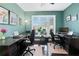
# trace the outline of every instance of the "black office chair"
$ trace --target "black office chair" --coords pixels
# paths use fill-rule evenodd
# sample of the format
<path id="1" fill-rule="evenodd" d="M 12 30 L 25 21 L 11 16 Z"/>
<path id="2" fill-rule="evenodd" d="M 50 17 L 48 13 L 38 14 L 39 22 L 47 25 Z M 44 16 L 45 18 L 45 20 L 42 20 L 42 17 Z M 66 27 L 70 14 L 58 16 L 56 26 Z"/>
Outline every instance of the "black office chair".
<path id="1" fill-rule="evenodd" d="M 23 54 L 24 57 L 28 52 L 33 56 L 33 54 L 34 53 L 30 52 L 34 50 L 35 52 L 35 49 L 30 49 L 30 47 L 28 47 L 34 45 L 35 32 L 35 30 L 32 30 L 30 37 L 29 35 L 28 38 L 29 39 L 25 38 L 23 39 L 28 39 L 24 42 L 26 43 L 26 47 L 27 47 L 24 53 Z M 29 42 L 27 42 L 27 40 L 31 41 Z"/>
<path id="2" fill-rule="evenodd" d="M 61 40 L 59 36 L 58 35 L 54 35 L 53 31 L 52 30 L 51 28 L 50 33 L 52 41 L 54 44 L 54 50 L 56 45 L 60 45 L 60 47 L 62 47 L 61 44 Z"/>

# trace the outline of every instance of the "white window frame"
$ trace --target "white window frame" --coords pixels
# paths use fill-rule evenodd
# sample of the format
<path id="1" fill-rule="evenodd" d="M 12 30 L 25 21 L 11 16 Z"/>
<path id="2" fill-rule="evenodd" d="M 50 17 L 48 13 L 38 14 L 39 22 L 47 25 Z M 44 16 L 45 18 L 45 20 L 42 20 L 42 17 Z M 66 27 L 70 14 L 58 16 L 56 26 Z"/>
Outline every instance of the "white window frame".
<path id="1" fill-rule="evenodd" d="M 33 17 L 46 17 L 47 16 L 55 18 L 54 19 L 53 24 L 54 22 L 54 35 L 56 32 L 56 15 L 32 15 L 31 22 L 31 27 L 32 27 L 32 21 Z M 31 29 L 32 29 L 32 28 L 31 28 Z"/>

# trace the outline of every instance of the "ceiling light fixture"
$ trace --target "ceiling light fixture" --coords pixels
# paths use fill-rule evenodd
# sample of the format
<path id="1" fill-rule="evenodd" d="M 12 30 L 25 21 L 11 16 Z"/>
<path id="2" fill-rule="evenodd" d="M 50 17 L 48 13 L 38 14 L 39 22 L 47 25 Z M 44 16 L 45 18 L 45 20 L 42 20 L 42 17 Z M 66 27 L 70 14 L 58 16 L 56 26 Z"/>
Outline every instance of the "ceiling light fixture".
<path id="1" fill-rule="evenodd" d="M 53 5 L 56 3 L 49 3 Z"/>

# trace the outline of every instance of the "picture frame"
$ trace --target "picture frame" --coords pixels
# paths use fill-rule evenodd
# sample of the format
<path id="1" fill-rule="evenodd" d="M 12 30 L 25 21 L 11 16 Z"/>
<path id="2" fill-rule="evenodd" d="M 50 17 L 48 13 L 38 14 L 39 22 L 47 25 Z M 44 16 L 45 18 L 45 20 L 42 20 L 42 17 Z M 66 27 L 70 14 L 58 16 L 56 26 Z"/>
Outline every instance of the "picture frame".
<path id="1" fill-rule="evenodd" d="M 18 23 L 18 17 L 15 13 L 10 11 L 10 24 L 15 25 L 19 24 Z"/>
<path id="2" fill-rule="evenodd" d="M 9 22 L 9 11 L 5 8 L 0 6 L 0 24 L 8 24 Z"/>
<path id="3" fill-rule="evenodd" d="M 77 15 L 73 15 L 71 18 L 71 21 L 75 21 L 78 20 L 78 13 Z"/>
<path id="4" fill-rule="evenodd" d="M 22 25 L 22 20 L 19 16 L 19 25 Z"/>
<path id="5" fill-rule="evenodd" d="M 71 15 L 70 15 L 66 17 L 66 21 L 70 21 L 71 19 Z"/>

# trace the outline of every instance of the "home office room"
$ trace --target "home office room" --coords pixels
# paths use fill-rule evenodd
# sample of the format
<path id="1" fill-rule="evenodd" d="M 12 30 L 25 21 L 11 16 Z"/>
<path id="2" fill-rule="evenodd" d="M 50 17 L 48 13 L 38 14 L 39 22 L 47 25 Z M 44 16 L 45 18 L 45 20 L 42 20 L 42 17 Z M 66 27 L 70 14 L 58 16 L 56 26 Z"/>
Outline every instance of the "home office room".
<path id="1" fill-rule="evenodd" d="M 78 31 L 79 25 L 78 27 L 79 21 L 79 3 L 0 3 L 0 56 L 79 56 L 79 29 Z"/>

